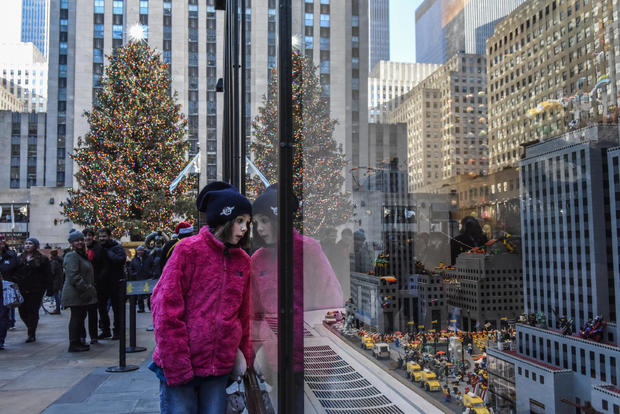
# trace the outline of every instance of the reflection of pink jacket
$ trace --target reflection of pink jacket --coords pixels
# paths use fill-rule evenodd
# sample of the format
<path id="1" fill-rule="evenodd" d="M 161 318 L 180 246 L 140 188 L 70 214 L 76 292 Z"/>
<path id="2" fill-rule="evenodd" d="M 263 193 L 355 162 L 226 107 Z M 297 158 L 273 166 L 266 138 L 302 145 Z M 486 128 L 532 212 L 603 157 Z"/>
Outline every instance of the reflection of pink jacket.
<path id="1" fill-rule="evenodd" d="M 332 268 L 320 245 L 317 241 L 294 230 L 293 238 L 294 270 L 294 341 L 295 355 L 294 362 L 296 370 L 303 370 L 303 311 L 339 308 L 343 306 L 343 300 L 342 289 Z M 270 364 L 277 364 L 277 340 L 270 327 L 263 319 L 277 318 L 278 301 L 277 264 L 277 257 L 276 250 L 271 248 L 261 248 L 254 253 L 251 260 L 252 264 L 252 306 L 251 315 L 254 320 L 253 327 L 258 331 L 253 333 L 253 338 L 265 345 Z"/>
<path id="2" fill-rule="evenodd" d="M 225 245 L 214 237 L 207 227 L 203 227 L 198 235 L 183 239 L 176 246 L 153 292 L 151 300 L 156 346 L 153 356 L 154 362 L 163 369 L 168 385 L 176 385 L 184 383 L 196 376 L 216 376 L 230 373 L 234 365 L 237 348 L 241 348 L 249 364 L 253 363 L 249 339 L 249 306 L 250 258 L 241 248 L 226 249 Z"/>

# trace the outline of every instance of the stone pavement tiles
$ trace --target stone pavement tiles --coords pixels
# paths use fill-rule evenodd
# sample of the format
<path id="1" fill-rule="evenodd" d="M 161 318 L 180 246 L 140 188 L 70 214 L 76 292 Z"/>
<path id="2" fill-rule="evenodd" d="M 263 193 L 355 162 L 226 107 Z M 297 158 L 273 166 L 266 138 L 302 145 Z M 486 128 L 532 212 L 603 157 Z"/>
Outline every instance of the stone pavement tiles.
<path id="1" fill-rule="evenodd" d="M 0 413 L 30 414 L 40 413 L 83 380 L 91 386 L 102 378 L 90 376 L 103 372 L 105 367 L 118 365 L 118 341 L 103 340 L 98 344 L 91 345 L 91 351 L 80 353 L 68 353 L 68 327 L 70 311 L 66 310 L 60 315 L 48 315 L 41 312 L 36 343 L 25 344 L 26 330 L 18 315 L 16 329 L 8 332 L 4 351 L 0 351 Z M 137 345 L 148 347 L 146 352 L 127 354 L 127 364 L 141 365 L 149 358 L 154 347 L 154 340 L 151 332 L 145 330 L 152 322 L 150 313 L 137 314 Z M 157 380 L 153 377 L 145 376 L 153 381 L 151 386 L 157 387 Z M 125 375 L 129 373 L 120 373 L 115 375 Z M 119 413 L 121 411 L 105 411 Z M 105 380 L 98 385 L 104 385 Z M 144 410 L 134 412 L 149 412 Z"/>

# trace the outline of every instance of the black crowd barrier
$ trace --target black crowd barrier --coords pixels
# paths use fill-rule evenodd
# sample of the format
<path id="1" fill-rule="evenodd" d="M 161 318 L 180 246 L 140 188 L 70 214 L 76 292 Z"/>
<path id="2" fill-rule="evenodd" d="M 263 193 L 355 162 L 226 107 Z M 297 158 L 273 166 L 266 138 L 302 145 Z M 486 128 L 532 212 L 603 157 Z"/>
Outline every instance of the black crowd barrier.
<path id="1" fill-rule="evenodd" d="M 119 322 L 121 326 L 119 328 L 119 362 L 118 366 L 109 367 L 105 370 L 108 372 L 126 372 L 136 370 L 140 367 L 133 365 L 126 365 L 126 353 L 142 352 L 147 349 L 136 345 L 136 307 L 137 295 L 150 294 L 157 281 L 153 279 L 127 282 L 127 279 L 122 279 L 119 284 Z M 125 306 L 128 295 L 130 299 L 130 343 L 128 348 L 126 345 L 126 317 Z"/>

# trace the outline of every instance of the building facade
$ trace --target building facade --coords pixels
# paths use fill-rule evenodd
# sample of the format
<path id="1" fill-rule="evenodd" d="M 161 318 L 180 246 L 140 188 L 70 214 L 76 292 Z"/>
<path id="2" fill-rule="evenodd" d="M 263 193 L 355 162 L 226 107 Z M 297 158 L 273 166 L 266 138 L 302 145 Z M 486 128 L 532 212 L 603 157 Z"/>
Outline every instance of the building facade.
<path id="1" fill-rule="evenodd" d="M 403 122 L 407 124 L 408 142 L 409 181 L 410 191 L 414 192 L 447 178 L 462 174 L 485 175 L 488 169 L 487 150 L 487 125 L 486 64 L 484 55 L 457 54 L 411 90 L 406 96 L 403 102 L 389 116 L 390 122 Z"/>
<path id="2" fill-rule="evenodd" d="M 525 3 L 511 13 L 495 27 L 495 32 L 487 41 L 487 57 L 489 81 L 489 103 L 492 109 L 489 114 L 489 152 L 491 170 L 495 171 L 508 166 L 516 166 L 521 156 L 519 147 L 523 144 L 561 134 L 569 130 L 585 126 L 592 122 L 617 121 L 617 61 L 616 54 L 618 38 L 615 34 L 618 20 L 614 20 L 613 14 L 618 2 L 608 1 L 588 1 L 566 2 L 554 0 L 536 0 Z"/>
<path id="3" fill-rule="evenodd" d="M 23 0 L 22 6 L 21 27 L 21 42 L 32 42 L 47 59 L 48 54 L 49 10 L 50 0 Z"/>
<path id="4" fill-rule="evenodd" d="M 526 0 L 504 0 L 500 2 L 492 0 L 425 0 L 416 10 L 416 62 L 441 64 L 445 63 L 456 53 L 485 54 L 485 44 L 488 37 L 493 34 L 494 28 L 499 21 Z"/>
<path id="5" fill-rule="evenodd" d="M 362 150 L 368 146 L 368 116 L 367 101 L 369 49 L 369 7 L 368 0 L 337 1 L 331 0 L 306 0 L 292 2 L 292 33 L 301 40 L 300 48 L 318 67 L 318 74 L 324 97 L 328 99 L 330 119 L 338 121 L 332 136 L 351 160 L 348 169 L 368 165 L 367 155 Z M 252 47 L 251 70 L 251 109 L 252 119 L 256 116 L 276 64 L 277 0 L 252 0 L 252 32 L 251 43 Z M 342 171 L 345 176 L 347 190 L 351 190 L 353 180 L 348 171 Z"/>
<path id="6" fill-rule="evenodd" d="M 385 123 L 388 119 L 388 114 L 404 101 L 404 97 L 410 90 L 433 72 L 439 68 L 439 65 L 429 64 L 407 63 L 385 61 L 381 60 L 373 67 L 368 79 L 368 99 L 369 123 Z"/>
<path id="7" fill-rule="evenodd" d="M 589 405 L 599 412 L 612 413 L 620 410 L 620 393 L 618 389 L 620 350 L 618 343 L 617 317 L 618 307 L 616 299 L 618 288 L 617 258 L 618 254 L 616 200 L 619 196 L 618 145 L 620 137 L 617 125 L 597 125 L 566 133 L 554 139 L 526 147 L 524 159 L 520 163 L 522 224 L 524 308 L 526 313 L 535 313 L 539 315 L 536 325 L 517 324 L 516 351 L 488 349 L 489 361 L 501 361 L 515 366 L 514 379 L 516 394 L 512 406 L 519 412 L 535 407 L 538 411 L 547 413 L 562 412 Z M 577 331 L 598 314 L 608 323 L 598 341 L 560 332 L 560 316 L 572 319 Z M 512 405 L 505 398 L 500 398 L 497 403 Z M 495 389 L 494 381 L 490 381 L 489 389 Z"/>
<path id="8" fill-rule="evenodd" d="M 497 254 L 492 253 L 494 246 L 488 247 L 489 253 L 463 253 L 457 257 L 455 269 L 445 271 L 450 281 L 447 286 L 448 304 L 448 312 L 462 330 L 471 331 L 481 329 L 488 323 L 494 329 L 506 328 L 508 320 L 515 320 L 523 313 L 523 284 L 520 254 L 507 252 L 500 241 L 497 248 L 503 251 Z"/>
<path id="9" fill-rule="evenodd" d="M 0 85 L 0 111 L 24 112 L 24 103 L 3 86 Z"/>
<path id="10" fill-rule="evenodd" d="M 23 102 L 25 111 L 30 112 L 45 112 L 47 108 L 47 97 L 48 67 L 46 59 L 33 43 L 0 43 L 0 77 L 1 85 L 11 93 Z"/>
<path id="11" fill-rule="evenodd" d="M 368 0 L 369 12 L 369 69 L 372 70 L 379 61 L 390 61 L 390 47 L 389 24 L 389 1 L 381 0 Z"/>
<path id="12" fill-rule="evenodd" d="M 177 92 L 177 100 L 188 121 L 188 140 L 190 144 L 190 156 L 202 148 L 201 167 L 201 183 L 217 179 L 221 167 L 217 161 L 219 152 L 222 115 L 217 101 L 223 98 L 215 93 L 217 79 L 222 76 L 222 48 L 216 44 L 222 44 L 223 18 L 217 18 L 213 0 L 202 2 L 196 0 L 180 1 L 150 1 L 138 0 L 116 1 L 90 0 L 83 1 L 53 0 L 50 6 L 50 53 L 48 130 L 49 138 L 46 186 L 73 186 L 73 166 L 66 156 L 77 142 L 77 137 L 84 136 L 88 129 L 87 121 L 82 115 L 85 110 L 90 110 L 96 98 L 107 57 L 129 40 L 129 29 L 140 23 L 150 47 L 161 52 L 162 60 L 168 64 L 171 77 L 171 92 Z"/>

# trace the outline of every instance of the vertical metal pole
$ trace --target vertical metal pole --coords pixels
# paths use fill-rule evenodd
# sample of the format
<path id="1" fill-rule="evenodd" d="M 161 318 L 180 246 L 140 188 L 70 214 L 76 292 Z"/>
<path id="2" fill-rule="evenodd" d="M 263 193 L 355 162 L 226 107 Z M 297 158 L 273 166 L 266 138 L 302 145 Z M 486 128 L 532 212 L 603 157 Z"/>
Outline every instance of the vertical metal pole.
<path id="1" fill-rule="evenodd" d="M 295 398 L 296 393 L 293 368 L 294 336 L 294 330 L 298 328 L 294 326 L 293 303 L 294 299 L 293 270 L 293 230 L 292 226 L 294 206 L 292 206 L 291 195 L 293 191 L 293 145 L 292 96 L 292 44 L 292 21 L 291 0 L 279 0 L 279 11 L 278 22 L 279 44 L 278 57 L 279 101 L 278 105 L 280 146 L 279 167 L 279 185 L 278 198 L 280 215 L 279 222 L 278 268 L 279 288 L 278 302 L 279 306 L 279 336 L 278 343 L 279 347 L 278 406 L 280 413 L 296 413 Z"/>
<path id="2" fill-rule="evenodd" d="M 232 163 L 231 168 L 231 184 L 238 188 L 240 187 L 240 128 L 239 105 L 240 101 L 239 92 L 239 46 L 240 42 L 239 31 L 239 0 L 231 0 L 232 39 L 230 47 L 232 56 L 232 83 L 230 86 L 232 96 L 231 109 L 231 133 L 230 137 L 232 150 L 231 159 Z"/>
<path id="3" fill-rule="evenodd" d="M 231 145 L 230 137 L 231 131 L 230 127 L 231 109 L 231 100 L 230 87 L 232 82 L 230 70 L 231 60 L 230 52 L 231 34 L 230 18 L 231 10 L 231 0 L 226 0 L 224 38 L 224 108 L 222 134 L 222 158 L 223 162 L 222 175 L 222 181 L 230 182 L 231 174 Z"/>
<path id="4" fill-rule="evenodd" d="M 240 174 L 240 184 L 239 189 L 242 194 L 246 194 L 246 155 L 247 137 L 246 110 L 247 98 L 246 94 L 247 70 L 247 53 L 246 4 L 246 0 L 240 0 L 241 10 L 241 76 L 240 93 L 241 101 L 240 116 L 241 120 L 240 147 L 240 158 L 239 162 Z"/>

